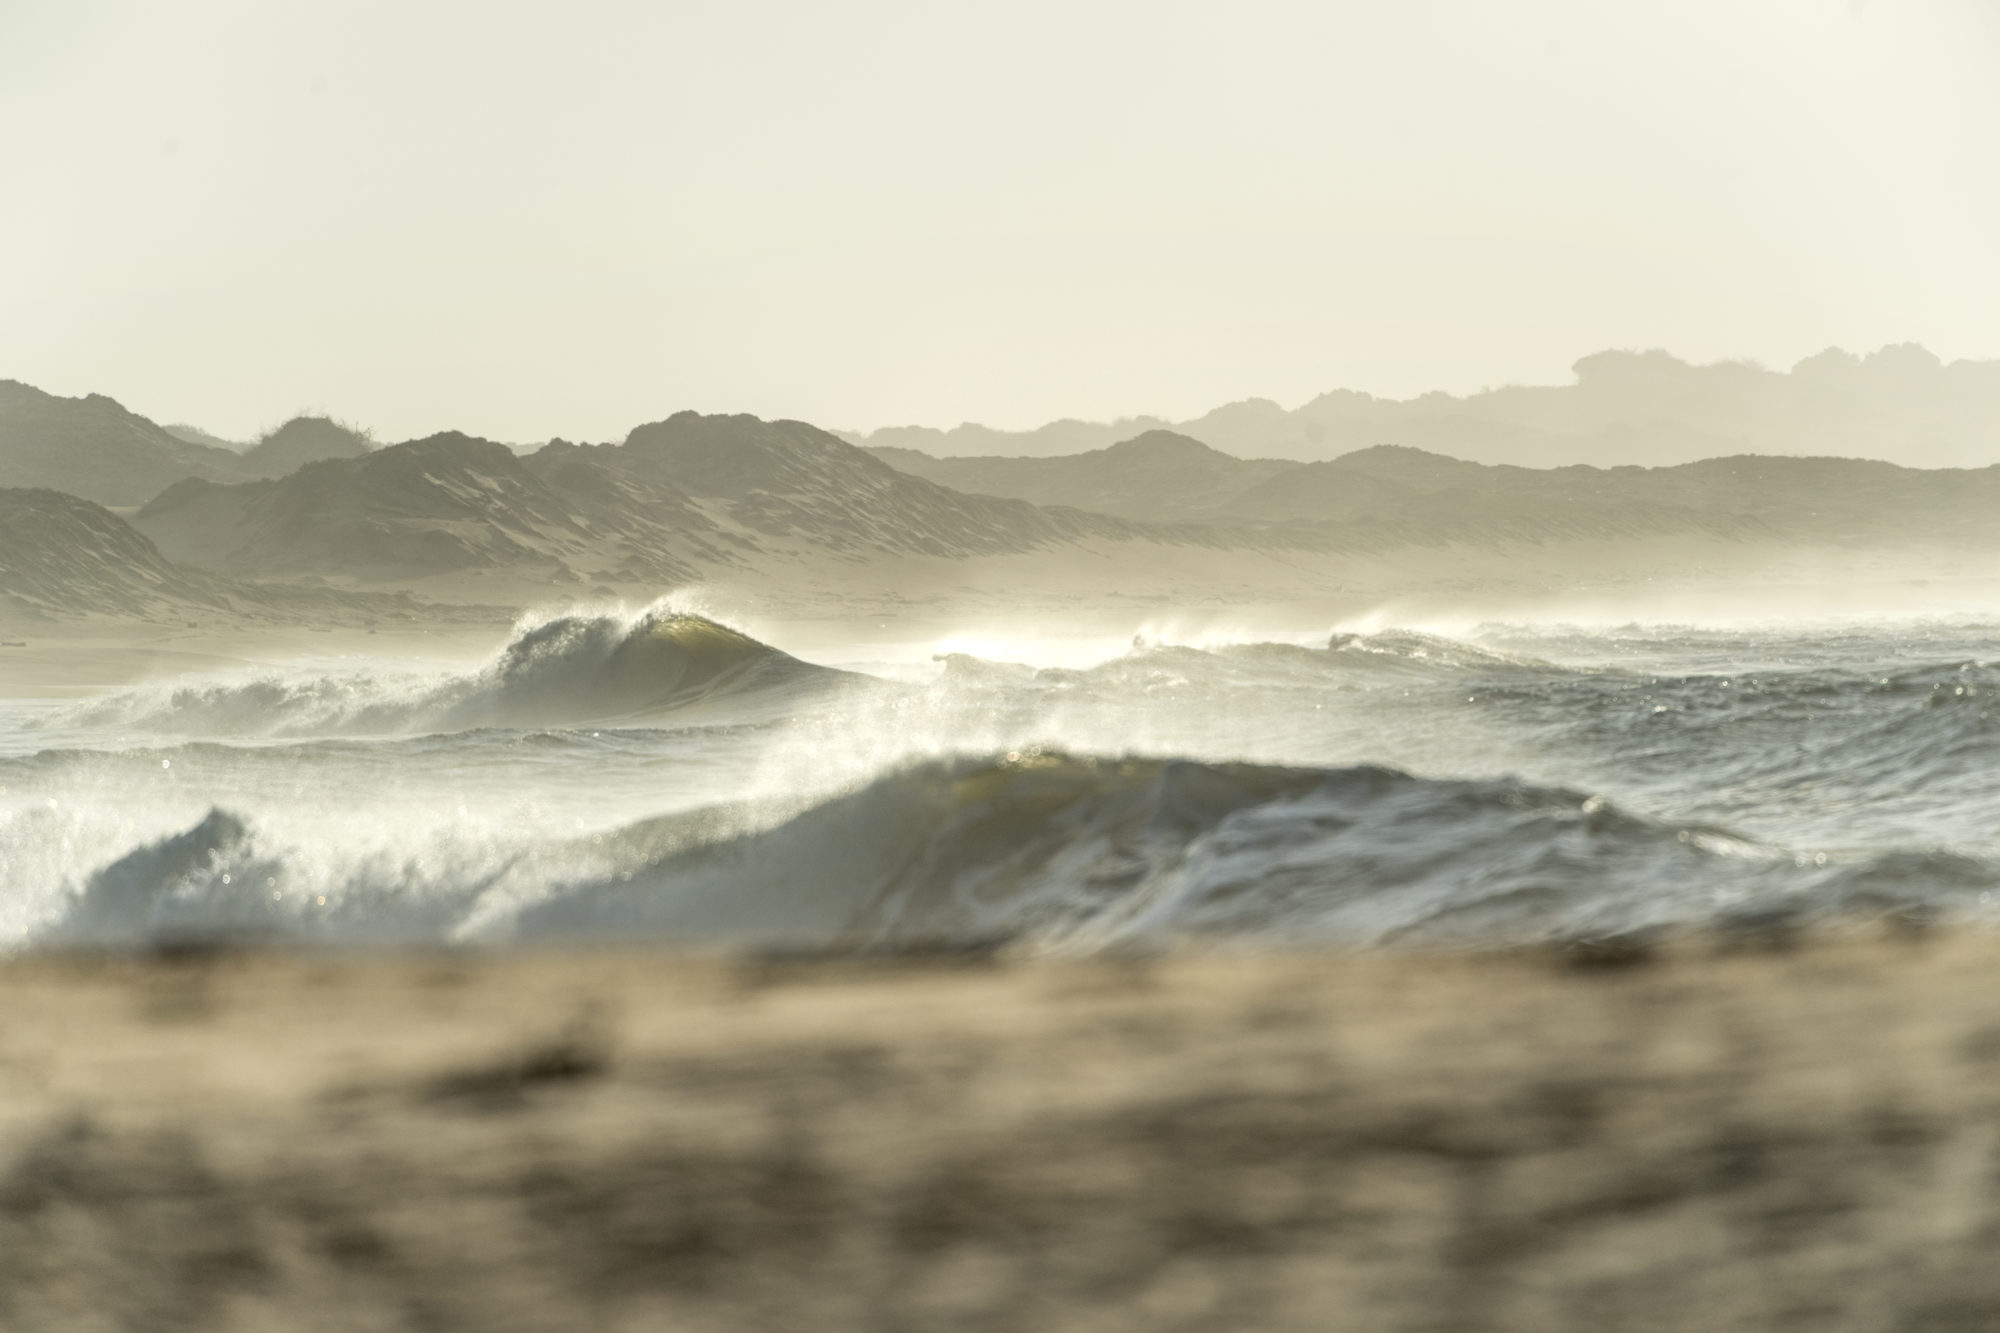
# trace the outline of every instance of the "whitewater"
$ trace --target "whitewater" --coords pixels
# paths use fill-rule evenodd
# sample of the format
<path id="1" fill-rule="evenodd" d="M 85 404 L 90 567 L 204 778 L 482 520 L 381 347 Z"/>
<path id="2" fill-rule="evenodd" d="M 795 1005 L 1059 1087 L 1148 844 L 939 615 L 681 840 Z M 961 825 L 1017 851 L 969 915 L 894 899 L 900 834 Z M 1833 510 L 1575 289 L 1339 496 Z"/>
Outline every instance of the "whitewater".
<path id="1" fill-rule="evenodd" d="M 61 702 L 0 699 L 0 946 L 16 949 L 225 938 L 340 944 L 672 940 L 843 947 L 981 944 L 1073 951 L 1186 939 L 1355 946 L 1500 945 L 1749 923 L 1992 918 L 2000 885 L 2000 758 L 1993 623 L 1974 619 L 1900 624 L 1756 627 L 1479 625 L 1451 633 L 1328 627 L 1280 641 L 1178 643 L 1142 637 L 1112 652 L 1055 643 L 943 644 L 910 660 L 813 662 L 713 617 L 662 604 L 640 610 L 582 609 L 524 620 L 485 662 L 453 668 L 363 657 L 177 678 Z"/>

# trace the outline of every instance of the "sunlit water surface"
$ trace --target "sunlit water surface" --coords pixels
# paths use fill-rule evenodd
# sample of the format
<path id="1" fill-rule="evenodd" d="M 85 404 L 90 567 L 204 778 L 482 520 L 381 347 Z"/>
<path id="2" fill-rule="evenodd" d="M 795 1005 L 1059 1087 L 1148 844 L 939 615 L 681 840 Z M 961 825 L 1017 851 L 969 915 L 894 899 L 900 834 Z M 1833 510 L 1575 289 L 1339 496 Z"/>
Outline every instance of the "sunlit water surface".
<path id="1" fill-rule="evenodd" d="M 978 935 L 1083 949 L 1140 935 L 1194 934 L 1357 943 L 1482 942 L 1604 932 L 1754 912 L 1987 914 L 2000 884 L 2000 760 L 1993 625 L 1979 621 L 1808 629 L 1480 626 L 1448 637 L 1404 630 L 1299 634 L 1292 642 L 948 641 L 879 662 L 862 646 L 808 663 L 713 622 L 659 608 L 629 615 L 580 614 L 527 624 L 472 670 L 366 658 L 166 681 L 74 702 L 0 701 L 0 940 L 13 945 L 226 931 L 332 940 L 484 940 L 648 934 L 869 941 Z"/>

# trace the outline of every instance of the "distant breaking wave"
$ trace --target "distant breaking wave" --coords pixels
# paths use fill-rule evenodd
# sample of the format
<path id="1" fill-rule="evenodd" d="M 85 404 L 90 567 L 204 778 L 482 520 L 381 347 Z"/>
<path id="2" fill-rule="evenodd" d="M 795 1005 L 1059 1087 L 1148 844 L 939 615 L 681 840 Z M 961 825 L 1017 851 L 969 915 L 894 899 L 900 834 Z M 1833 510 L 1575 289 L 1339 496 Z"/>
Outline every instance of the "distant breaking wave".
<path id="1" fill-rule="evenodd" d="M 846 673 L 809 664 L 724 625 L 694 614 L 656 606 L 638 614 L 576 613 L 523 623 L 493 660 L 472 672 L 448 674 L 296 673 L 123 691 L 72 713 L 65 721 L 74 725 L 130 727 L 159 733 L 228 736 L 385 735 L 495 727 L 548 727 L 651 718 L 704 703 L 766 695 L 843 678 Z"/>
<path id="2" fill-rule="evenodd" d="M 1318 686 L 1347 675 L 1359 683 L 1442 676 L 1465 671 L 1506 672 L 1561 670 L 1539 659 L 1489 649 L 1450 638 L 1413 631 L 1392 630 L 1369 634 L 1336 632 L 1319 648 L 1281 642 L 1252 642 L 1197 647 L 1136 640 L 1131 651 L 1086 668 L 1032 667 L 957 653 L 941 655 L 946 679 L 971 684 L 1099 684 L 1114 688 L 1145 684 L 1149 680 L 1184 678 L 1192 682 L 1274 683 L 1280 678 L 1305 679 Z"/>
<path id="3" fill-rule="evenodd" d="M 58 716 L 60 724 L 94 728 L 125 728 L 167 735 L 235 737 L 386 736 L 499 728 L 562 727 L 652 720 L 703 704 L 781 699 L 807 687 L 860 681 L 850 673 L 808 663 L 702 615 L 656 606 L 634 615 L 581 611 L 523 623 L 491 661 L 469 672 L 295 671 L 126 689 Z M 1391 631 L 1368 635 L 1336 633 L 1325 649 L 1262 642 L 1204 648 L 1147 644 L 1089 669 L 1033 668 L 957 654 L 945 658 L 944 685 L 979 688 L 1021 685 L 1142 695 L 1166 688 L 1281 684 L 1288 680 L 1318 685 L 1347 674 L 1358 684 L 1460 671 L 1550 669 L 1546 664 L 1415 631 Z"/>
<path id="4" fill-rule="evenodd" d="M 1712 828 L 1650 820 L 1583 793 L 1514 782 L 1425 779 L 1385 767 L 1309 768 L 1033 753 L 918 762 L 789 815 L 775 808 L 723 807 L 633 825 L 617 833 L 482 854 L 435 848 L 400 865 L 315 865 L 328 852 L 268 845 L 254 826 L 220 809 L 182 833 L 124 852 L 76 886 L 36 939 L 111 942 L 219 934 L 334 939 L 470 939 L 709 938 L 850 946 L 1016 942 L 1027 947 L 1081 950 L 1187 936 L 1357 945 L 1496 944 L 1610 935 L 1657 926 L 1704 926 L 1775 911 L 1820 917 L 1902 910 L 1976 911 L 1980 895 L 2000 886 L 2000 868 L 1970 856 L 1894 852 L 1831 858 L 1796 855 Z"/>

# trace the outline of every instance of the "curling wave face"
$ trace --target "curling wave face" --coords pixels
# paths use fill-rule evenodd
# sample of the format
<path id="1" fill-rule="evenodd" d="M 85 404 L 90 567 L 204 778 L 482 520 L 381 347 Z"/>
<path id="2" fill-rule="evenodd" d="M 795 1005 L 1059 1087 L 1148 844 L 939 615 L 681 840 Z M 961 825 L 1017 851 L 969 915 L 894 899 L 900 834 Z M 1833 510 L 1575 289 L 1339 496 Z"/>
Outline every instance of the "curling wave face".
<path id="1" fill-rule="evenodd" d="M 1426 779 L 1379 766 L 1318 769 L 1039 753 L 918 763 L 793 814 L 754 805 L 712 808 L 639 823 L 593 838 L 560 838 L 482 855 L 436 847 L 403 863 L 318 864 L 225 810 L 125 854 L 93 873 L 36 930 L 39 940 L 115 942 L 218 933 L 348 940 L 698 937 L 851 946 L 1008 942 L 1065 950 L 1188 936 L 1351 944 L 1486 944 L 1613 935 L 1646 928 L 1780 914 L 1802 917 L 1909 910 L 1968 912 L 2000 882 L 2000 867 L 1975 858 L 1894 853 L 1811 859 L 1712 829 L 1646 819 L 1579 792 L 1512 782 Z"/>
<path id="2" fill-rule="evenodd" d="M 1202 934 L 1373 943 L 1458 936 L 1496 940 L 1620 928 L 1683 916 L 1756 889 L 1773 856 L 1716 832 L 1651 824 L 1579 793 L 1514 784 L 1427 780 L 1378 766 L 1316 769 L 1149 759 L 1099 759 L 1050 753 L 926 762 L 885 776 L 770 829 L 665 855 L 612 878 L 569 888 L 521 915 L 527 934 L 594 935 L 665 931 L 789 936 L 861 944 L 1023 939 L 1048 946 L 1094 947 L 1158 935 Z M 1620 895 L 1617 884 L 1646 879 L 1649 895 Z"/>

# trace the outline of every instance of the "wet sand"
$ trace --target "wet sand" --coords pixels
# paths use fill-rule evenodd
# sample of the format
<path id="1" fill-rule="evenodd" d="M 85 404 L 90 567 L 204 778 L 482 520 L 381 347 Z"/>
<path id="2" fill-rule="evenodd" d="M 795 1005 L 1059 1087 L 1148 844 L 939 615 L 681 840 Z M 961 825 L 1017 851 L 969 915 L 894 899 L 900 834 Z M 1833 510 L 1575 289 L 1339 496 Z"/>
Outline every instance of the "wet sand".
<path id="1" fill-rule="evenodd" d="M 1678 944 L 1659 954 L 1430 956 L 1217 953 L 1090 961 L 772 959 L 663 952 L 347 955 L 230 952 L 135 960 L 24 956 L 0 970 L 0 1327 L 120 1329 L 872 1329 L 1971 1330 L 2000 1324 L 2000 942 L 1988 936 L 1886 935 L 1784 949 L 1782 939 Z"/>

